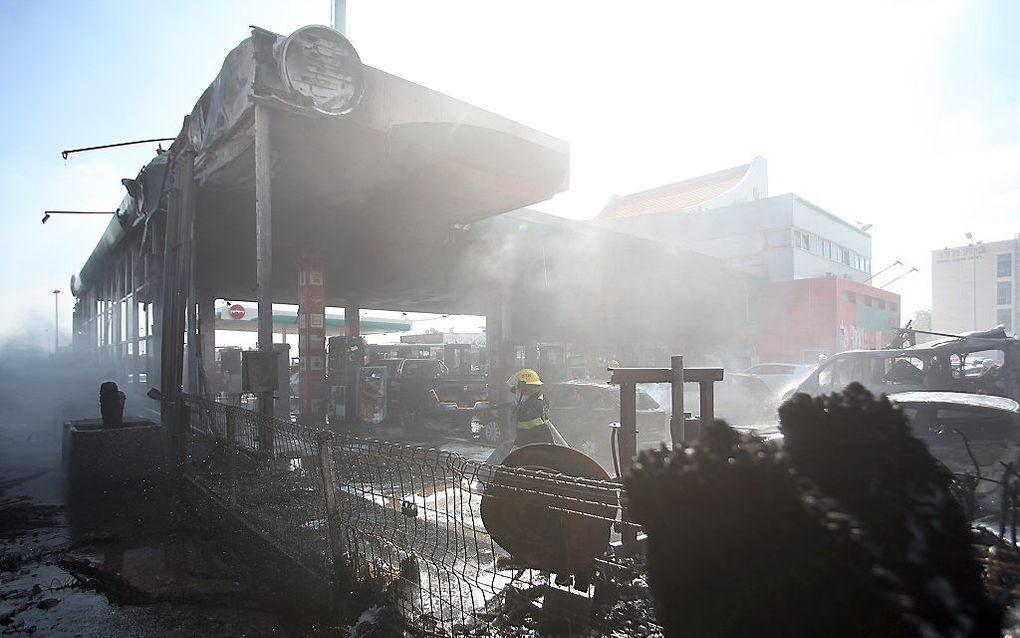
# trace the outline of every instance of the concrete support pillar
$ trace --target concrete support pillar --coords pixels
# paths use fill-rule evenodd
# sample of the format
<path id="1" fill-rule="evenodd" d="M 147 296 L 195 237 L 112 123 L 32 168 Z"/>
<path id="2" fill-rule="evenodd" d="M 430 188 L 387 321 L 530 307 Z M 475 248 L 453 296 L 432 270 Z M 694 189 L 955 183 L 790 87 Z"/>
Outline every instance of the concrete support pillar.
<path id="1" fill-rule="evenodd" d="M 345 418 L 349 423 L 358 420 L 359 416 L 358 385 L 357 380 L 364 361 L 357 356 L 350 356 L 348 361 L 346 381 L 345 400 Z M 344 308 L 344 318 L 345 330 L 348 341 L 348 349 L 354 348 L 361 338 L 360 321 L 360 308 L 357 302 L 348 300 Z M 364 353 L 359 347 L 358 352 Z"/>
<path id="2" fill-rule="evenodd" d="M 322 256 L 309 248 L 302 253 L 299 275 L 299 305 L 298 312 L 300 413 L 302 422 L 311 425 L 322 425 L 325 421 L 325 401 L 326 397 L 325 378 L 326 367 L 325 316 L 325 287 Z"/>
<path id="3" fill-rule="evenodd" d="M 216 389 L 213 385 L 213 374 L 215 358 L 215 295 L 206 289 L 198 294 L 198 331 L 200 347 L 198 352 L 200 360 L 200 387 L 204 396 L 212 399 Z"/>
<path id="4" fill-rule="evenodd" d="M 273 273 L 272 250 L 272 209 L 270 143 L 270 113 L 266 106 L 255 104 L 255 182 L 256 248 L 256 273 L 258 320 L 258 349 L 262 352 L 273 352 L 273 338 L 272 279 Z M 259 395 L 259 411 L 266 415 L 273 415 L 273 392 L 264 392 Z"/>
<path id="5" fill-rule="evenodd" d="M 347 302 L 344 307 L 345 313 L 344 317 L 345 321 L 345 333 L 348 338 L 361 338 L 360 319 L 360 306 L 355 302 Z"/>
<path id="6" fill-rule="evenodd" d="M 509 306 L 504 295 L 497 294 L 492 299 L 486 315 L 486 350 L 489 363 L 487 382 L 490 404 L 495 405 L 504 405 L 510 403 L 511 397 L 505 382 L 512 372 L 511 367 L 513 354 L 508 347 L 508 340 L 510 329 L 510 321 Z M 503 421 L 503 440 L 510 440 L 515 434 L 515 429 L 511 420 L 508 418 Z"/>

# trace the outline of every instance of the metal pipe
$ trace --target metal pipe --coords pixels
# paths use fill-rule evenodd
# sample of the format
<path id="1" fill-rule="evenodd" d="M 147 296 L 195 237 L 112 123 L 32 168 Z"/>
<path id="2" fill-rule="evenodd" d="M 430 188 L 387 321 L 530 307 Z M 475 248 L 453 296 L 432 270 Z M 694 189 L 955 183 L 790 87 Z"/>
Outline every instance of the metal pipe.
<path id="1" fill-rule="evenodd" d="M 898 265 L 903 265 L 901 261 L 895 260 L 891 265 L 887 267 L 872 275 L 866 279 L 861 283 L 867 283 L 874 279 L 874 278 L 891 269 Z"/>
<path id="2" fill-rule="evenodd" d="M 911 269 L 897 277 L 877 288 L 883 289 L 888 286 L 902 278 L 914 272 L 920 272 L 916 267 L 911 267 Z M 975 302 L 975 317 L 976 315 L 976 300 Z"/>
<path id="3" fill-rule="evenodd" d="M 60 291 L 59 289 L 53 290 L 54 297 L 55 311 L 54 344 L 54 353 L 57 353 L 59 349 L 59 313 L 58 298 Z"/>
<path id="4" fill-rule="evenodd" d="M 69 154 L 87 151 L 126 146 L 147 143 L 169 141 L 174 141 L 177 137 L 171 137 L 167 138 L 155 138 L 117 143 L 63 150 L 61 153 L 63 159 L 67 159 Z"/>
<path id="5" fill-rule="evenodd" d="M 52 215 L 116 215 L 120 211 L 77 211 L 55 210 L 44 211 L 41 223 L 45 224 L 49 220 Z"/>

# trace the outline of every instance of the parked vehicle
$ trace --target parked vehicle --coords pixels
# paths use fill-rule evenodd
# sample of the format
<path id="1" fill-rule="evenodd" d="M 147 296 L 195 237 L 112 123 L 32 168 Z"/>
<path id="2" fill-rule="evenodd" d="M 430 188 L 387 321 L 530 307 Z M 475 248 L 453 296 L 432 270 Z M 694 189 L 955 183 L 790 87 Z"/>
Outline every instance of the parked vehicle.
<path id="1" fill-rule="evenodd" d="M 546 384 L 543 389 L 544 395 L 550 403 L 550 420 L 569 445 L 594 458 L 608 470 L 612 471 L 613 465 L 610 424 L 620 421 L 620 387 L 602 383 L 582 381 L 568 381 Z M 653 449 L 670 440 L 668 424 L 665 411 L 650 395 L 639 389 L 637 393 L 637 415 L 638 449 Z"/>
<path id="2" fill-rule="evenodd" d="M 909 420 L 912 433 L 924 442 L 933 455 L 952 472 L 957 475 L 969 474 L 972 478 L 978 474 L 995 481 L 976 481 L 973 487 L 974 505 L 981 511 L 997 511 L 1001 489 L 996 481 L 1000 478 L 1006 464 L 1020 462 L 1020 403 L 1010 398 L 959 392 L 911 392 L 888 393 L 887 399 L 902 409 Z M 783 437 L 777 426 L 762 428 L 739 428 L 749 433 L 782 444 Z"/>
<path id="3" fill-rule="evenodd" d="M 725 373 L 723 380 L 714 384 L 714 412 L 715 418 L 724 420 L 734 426 L 750 426 L 776 421 L 776 411 L 779 401 L 768 385 L 759 376 L 743 373 Z M 694 384 L 685 384 L 684 393 L 685 411 L 700 416 L 700 399 L 698 386 Z"/>
<path id="4" fill-rule="evenodd" d="M 839 391 L 852 382 L 857 381 L 874 393 L 892 394 L 902 392 L 955 392 L 1001 396 L 1020 401 L 1020 339 L 1007 336 L 1001 327 L 990 331 L 946 337 L 939 340 L 899 349 L 846 351 L 832 356 L 798 386 L 796 391 L 816 395 Z"/>
<path id="5" fill-rule="evenodd" d="M 438 422 L 454 429 L 470 427 L 472 415 L 481 402 L 487 407 L 487 387 L 483 377 L 453 377 L 444 362 L 437 359 L 382 359 L 368 362 L 367 367 L 386 367 L 389 386 L 387 401 L 387 414 L 408 427 L 424 426 L 427 421 Z"/>
<path id="6" fill-rule="evenodd" d="M 747 369 L 743 373 L 758 377 L 767 385 L 772 393 L 778 397 L 804 380 L 817 366 L 816 364 L 770 363 L 761 363 Z"/>

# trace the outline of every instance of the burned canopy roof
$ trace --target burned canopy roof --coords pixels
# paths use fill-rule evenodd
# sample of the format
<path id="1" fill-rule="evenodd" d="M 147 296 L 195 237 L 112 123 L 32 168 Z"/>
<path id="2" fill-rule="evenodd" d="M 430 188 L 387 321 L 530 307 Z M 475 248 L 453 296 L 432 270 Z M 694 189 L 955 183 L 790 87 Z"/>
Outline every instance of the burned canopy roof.
<path id="1" fill-rule="evenodd" d="M 294 303 L 297 297 L 297 265 L 301 251 L 315 248 L 325 256 L 328 303 L 355 298 L 365 306 L 413 308 L 438 303 L 444 298 L 442 277 L 456 262 L 443 248 L 451 246 L 450 228 L 545 200 L 568 187 L 568 148 L 566 142 L 364 64 L 344 38 L 327 27 L 304 27 L 288 37 L 258 29 L 228 55 L 220 72 L 193 109 L 169 155 L 171 164 L 186 147 L 194 151 L 196 275 L 202 286 L 223 297 L 250 298 L 255 287 L 255 104 L 268 106 L 273 218 L 273 300 Z M 123 233 L 118 230 L 100 244 L 118 243 Z M 80 289 L 90 286 L 87 268 Z"/>

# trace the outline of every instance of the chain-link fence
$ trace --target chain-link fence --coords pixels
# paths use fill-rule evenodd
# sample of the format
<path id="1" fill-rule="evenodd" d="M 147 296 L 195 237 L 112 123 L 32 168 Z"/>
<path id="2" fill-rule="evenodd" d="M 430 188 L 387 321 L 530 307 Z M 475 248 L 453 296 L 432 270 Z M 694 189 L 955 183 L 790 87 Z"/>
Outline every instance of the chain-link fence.
<path id="1" fill-rule="evenodd" d="M 511 626 L 525 632 L 552 616 L 573 634 L 591 630 L 597 613 L 596 583 L 609 578 L 630 583 L 637 571 L 610 558 L 610 529 L 619 527 L 620 484 L 554 474 L 537 469 L 493 467 L 448 452 L 369 440 L 311 429 L 238 407 L 186 396 L 188 431 L 186 470 L 188 477 L 287 554 L 327 578 L 350 579 L 337 585 L 337 591 L 350 591 L 351 586 L 374 591 L 405 625 L 427 635 L 486 634 L 495 626 Z M 572 534 L 590 538 L 592 528 L 604 530 L 603 543 L 595 533 L 600 558 L 592 566 L 551 575 L 543 565 L 522 563 L 490 536 L 483 522 L 482 498 L 488 491 L 487 506 L 499 511 L 514 535 L 538 544 L 550 542 L 543 534 L 558 534 L 567 547 Z"/>
<path id="2" fill-rule="evenodd" d="M 314 571 L 326 572 L 330 561 L 325 504 L 322 492 L 323 485 L 315 430 L 279 420 L 240 407 L 227 405 L 191 396 L 185 396 L 188 419 L 185 473 L 217 501 L 286 553 Z"/>
<path id="3" fill-rule="evenodd" d="M 489 509 L 503 513 L 504 524 L 529 542 L 556 544 L 542 534 L 583 533 L 585 522 L 605 529 L 607 537 L 602 550 L 608 550 L 608 532 L 618 516 L 619 484 L 556 475 L 538 470 L 487 466 L 451 453 L 337 436 L 330 445 L 341 553 L 360 580 L 381 577 L 391 604 L 413 625 L 438 634 L 484 631 L 492 620 L 543 615 L 535 601 L 547 602 L 556 579 L 538 565 L 519 563 L 489 535 L 483 522 L 482 494 L 488 490 Z M 553 612 L 561 621 L 589 628 L 591 620 L 592 569 L 559 575 L 561 598 L 571 601 Z M 552 525 L 535 510 L 555 513 Z M 519 510 L 508 516 L 508 507 Z"/>

